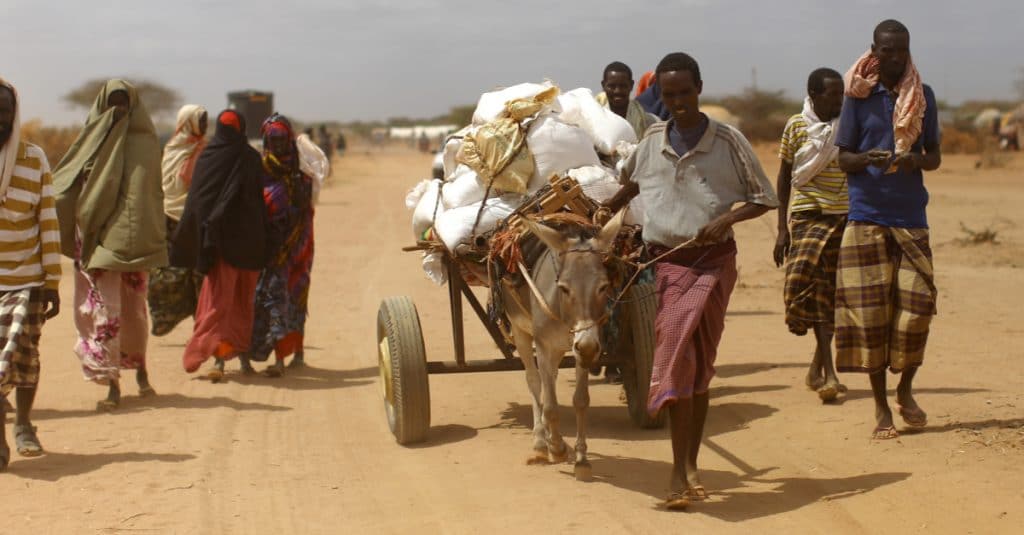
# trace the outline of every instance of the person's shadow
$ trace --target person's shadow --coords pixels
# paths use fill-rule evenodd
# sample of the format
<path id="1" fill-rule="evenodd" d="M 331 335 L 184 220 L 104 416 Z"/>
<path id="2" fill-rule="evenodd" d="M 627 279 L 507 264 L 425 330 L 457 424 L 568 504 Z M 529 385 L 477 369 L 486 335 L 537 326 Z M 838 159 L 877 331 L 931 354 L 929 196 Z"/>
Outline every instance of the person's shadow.
<path id="1" fill-rule="evenodd" d="M 739 522 L 793 511 L 823 500 L 837 500 L 864 493 L 907 479 L 911 474 L 907 472 L 883 472 L 842 478 L 766 477 L 777 468 L 749 469 L 748 473 L 742 475 L 727 471 L 713 470 L 700 470 L 702 481 L 710 491 L 710 499 L 689 510 L 731 522 Z M 672 466 L 669 462 L 618 456 L 606 456 L 599 453 L 590 453 L 596 481 L 652 497 L 652 507 L 657 507 L 669 487 Z M 767 490 L 749 490 L 751 484 L 772 486 Z M 564 470 L 566 477 L 572 477 L 572 470 Z"/>
<path id="2" fill-rule="evenodd" d="M 283 388 L 293 390 L 323 390 L 345 388 L 364 385 L 371 383 L 379 376 L 379 368 L 375 366 L 357 369 L 341 370 L 314 367 L 308 364 L 298 368 L 286 368 L 283 376 L 274 378 L 265 376 L 261 373 L 246 375 L 236 371 L 228 371 L 225 376 L 224 383 L 232 382 L 259 387 Z M 262 371 L 267 364 L 254 362 L 253 366 Z M 194 380 L 207 380 L 205 376 L 199 375 Z"/>
<path id="3" fill-rule="evenodd" d="M 291 411 L 291 407 L 252 402 L 243 402 L 230 398 L 218 396 L 212 397 L 190 397 L 177 393 L 171 393 L 142 398 L 135 396 L 128 396 L 122 397 L 119 407 L 114 410 L 114 414 L 128 414 L 167 408 L 194 409 L 226 408 L 238 411 L 267 411 L 272 412 Z M 58 409 L 34 408 L 31 415 L 33 420 L 46 420 L 82 417 L 94 417 L 102 414 L 93 408 L 64 410 Z"/>
<path id="4" fill-rule="evenodd" d="M 75 476 L 92 472 L 110 464 L 132 462 L 136 463 L 161 462 L 182 462 L 195 459 L 195 455 L 187 454 L 155 453 L 143 453 L 137 452 L 82 454 L 48 452 L 41 458 L 29 460 L 12 460 L 7 470 L 11 475 L 30 479 L 55 482 L 65 477 Z"/>

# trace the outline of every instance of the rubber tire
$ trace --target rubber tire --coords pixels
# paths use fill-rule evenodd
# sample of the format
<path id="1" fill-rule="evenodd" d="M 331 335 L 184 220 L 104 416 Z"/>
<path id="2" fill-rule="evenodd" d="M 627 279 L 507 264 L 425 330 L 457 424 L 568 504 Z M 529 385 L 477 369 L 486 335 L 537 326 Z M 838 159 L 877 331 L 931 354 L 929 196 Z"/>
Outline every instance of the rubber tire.
<path id="1" fill-rule="evenodd" d="M 411 444 L 425 440 L 430 424 L 430 398 L 424 341 L 417 310 L 410 297 L 388 297 L 382 301 L 378 313 L 377 327 L 378 355 L 382 381 L 386 381 L 385 359 L 390 359 L 390 385 L 383 385 L 385 389 L 391 386 L 391 403 L 385 391 L 384 400 L 389 427 L 399 444 Z M 384 355 L 382 342 L 386 336 L 390 355 Z"/>
<path id="2" fill-rule="evenodd" d="M 629 289 L 622 304 L 624 353 L 623 380 L 629 413 L 632 420 L 638 427 L 652 429 L 664 427 L 666 420 L 666 411 L 661 411 L 657 417 L 651 417 L 647 410 L 647 403 L 656 342 L 655 333 L 655 320 L 657 312 L 657 297 L 654 285 L 649 283 L 637 283 Z"/>

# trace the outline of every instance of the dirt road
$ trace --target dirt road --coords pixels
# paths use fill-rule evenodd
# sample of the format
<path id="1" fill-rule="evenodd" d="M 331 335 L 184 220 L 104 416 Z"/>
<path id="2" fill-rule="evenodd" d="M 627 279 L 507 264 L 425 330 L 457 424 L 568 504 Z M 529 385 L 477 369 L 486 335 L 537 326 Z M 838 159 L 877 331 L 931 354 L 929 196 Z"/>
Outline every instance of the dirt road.
<path id="1" fill-rule="evenodd" d="M 417 255 L 398 250 L 413 241 L 402 199 L 406 189 L 429 173 L 429 157 L 409 152 L 347 154 L 323 195 L 316 218 L 316 256 L 307 339 L 310 368 L 277 380 L 241 377 L 234 362 L 227 383 L 216 384 L 184 374 L 179 361 L 192 324 L 186 321 L 167 337 L 151 339 L 149 360 L 157 399 L 139 400 L 129 379 L 122 408 L 115 414 L 98 414 L 92 409 L 105 390 L 83 381 L 72 351 L 71 277 L 63 280 L 64 313 L 43 330 L 43 379 L 34 417 L 48 455 L 33 460 L 15 457 L 0 481 L 3 510 L 0 533 L 679 533 L 785 532 L 798 533 L 1009 533 L 1024 525 L 1024 326 L 1024 178 L 1024 158 L 1002 169 L 975 171 L 971 157 L 949 157 L 940 171 L 927 175 L 940 302 L 925 365 L 918 377 L 920 403 L 930 414 L 931 427 L 891 442 L 871 443 L 872 406 L 866 376 L 842 376 L 851 389 L 842 404 L 823 406 L 802 384 L 813 341 L 788 335 L 781 313 L 781 274 L 771 262 L 774 213 L 738 228 L 740 281 L 731 301 L 701 465 L 712 500 L 675 515 L 655 508 L 668 486 L 670 447 L 665 430 L 646 431 L 633 428 L 615 387 L 593 381 L 590 448 L 596 480 L 576 483 L 570 466 L 526 466 L 530 449 L 528 392 L 521 373 L 496 373 L 430 377 L 433 424 L 427 443 L 411 448 L 396 445 L 386 426 L 376 368 L 375 321 L 379 300 L 388 295 L 411 295 L 419 307 L 430 360 L 451 359 L 447 291 L 424 278 Z M 470 356 L 493 358 L 496 353 L 478 324 L 467 322 Z M 998 244 L 959 245 L 961 223 L 975 230 L 996 228 Z M 562 419 L 569 439 L 574 435 L 572 411 L 564 408 Z M 562 373 L 561 400 L 570 402 L 569 375 Z M 767 149 L 762 156 L 771 175 L 777 166 Z"/>

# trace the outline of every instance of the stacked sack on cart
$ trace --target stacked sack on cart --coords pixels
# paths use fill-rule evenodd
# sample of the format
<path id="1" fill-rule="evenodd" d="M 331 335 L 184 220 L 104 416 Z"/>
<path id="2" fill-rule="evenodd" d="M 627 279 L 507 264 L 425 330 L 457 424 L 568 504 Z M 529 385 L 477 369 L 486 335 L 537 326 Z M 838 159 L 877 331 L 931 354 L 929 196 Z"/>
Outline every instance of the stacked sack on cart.
<path id="1" fill-rule="evenodd" d="M 449 137 L 444 147 L 444 180 L 423 180 L 407 195 L 406 206 L 413 210 L 412 225 L 417 241 L 441 242 L 449 254 L 459 256 L 480 247 L 473 242 L 486 235 L 556 176 L 569 176 L 578 182 L 587 196 L 600 203 L 608 199 L 620 188 L 615 164 L 629 154 L 637 143 L 636 135 L 627 121 L 599 104 L 589 89 L 582 88 L 563 93 L 551 82 L 525 83 L 482 95 L 475 110 L 471 124 Z M 445 281 L 438 250 L 425 255 L 424 268 L 430 278 L 442 285 Z M 631 205 L 631 218 L 638 221 L 640 206 Z"/>

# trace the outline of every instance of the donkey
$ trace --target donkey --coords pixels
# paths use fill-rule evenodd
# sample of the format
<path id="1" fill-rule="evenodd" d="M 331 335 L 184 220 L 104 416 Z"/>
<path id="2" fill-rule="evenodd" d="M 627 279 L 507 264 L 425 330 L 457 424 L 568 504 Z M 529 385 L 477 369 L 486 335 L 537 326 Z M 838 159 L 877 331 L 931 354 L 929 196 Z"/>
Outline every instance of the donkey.
<path id="1" fill-rule="evenodd" d="M 525 367 L 527 383 L 533 399 L 533 453 L 527 463 L 565 462 L 568 457 L 567 445 L 560 434 L 556 386 L 560 361 L 570 348 L 575 358 L 576 385 L 573 400 L 577 424 L 574 473 L 577 480 L 585 481 L 591 478 L 591 467 L 587 457 L 586 430 L 586 411 L 589 405 L 588 371 L 601 353 L 600 330 L 606 318 L 606 308 L 611 295 L 611 281 L 603 260 L 610 252 L 622 224 L 624 212 L 620 212 L 592 237 L 560 231 L 526 219 L 527 228 L 546 246 L 528 271 L 537 290 L 522 281 L 501 280 L 501 293 L 511 325 L 514 342 Z M 534 361 L 534 344 L 537 355 Z"/>

